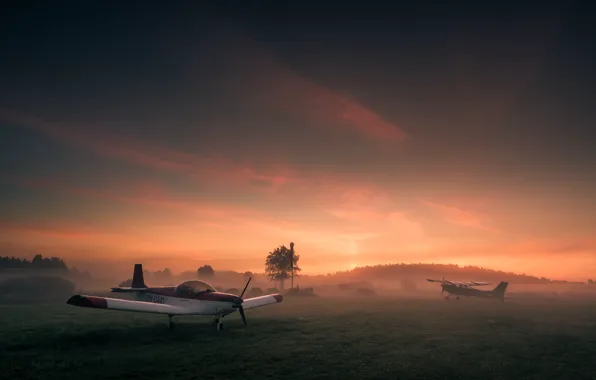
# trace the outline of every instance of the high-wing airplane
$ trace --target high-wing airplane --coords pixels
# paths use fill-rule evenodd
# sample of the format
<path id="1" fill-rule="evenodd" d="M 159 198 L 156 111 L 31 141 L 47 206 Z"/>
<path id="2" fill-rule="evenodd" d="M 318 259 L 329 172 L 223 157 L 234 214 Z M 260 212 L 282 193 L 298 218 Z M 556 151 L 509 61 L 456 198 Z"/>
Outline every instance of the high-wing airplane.
<path id="1" fill-rule="evenodd" d="M 447 291 L 448 295 L 444 298 L 449 300 L 451 295 L 455 295 L 457 300 L 459 300 L 460 296 L 471 297 L 481 297 L 498 299 L 503 302 L 505 292 L 508 286 L 508 282 L 500 282 L 499 285 L 492 290 L 483 290 L 475 289 L 476 286 L 485 286 L 491 284 L 484 282 L 469 282 L 449 281 L 444 279 L 440 280 L 427 279 L 427 281 L 441 283 L 442 293 Z"/>
<path id="2" fill-rule="evenodd" d="M 76 294 L 69 298 L 66 304 L 82 307 L 162 314 L 169 315 L 169 328 L 173 327 L 172 317 L 184 315 L 212 315 L 218 331 L 223 328 L 223 317 L 238 310 L 245 326 L 247 324 L 244 310 L 276 303 L 282 302 L 283 298 L 282 294 L 274 294 L 245 299 L 242 298 L 252 278 L 249 279 L 240 296 L 216 291 L 212 286 L 203 281 L 193 280 L 184 282 L 176 286 L 162 287 L 147 287 L 144 282 L 142 264 L 136 264 L 134 268 L 133 279 L 131 287 L 122 287 L 112 288 L 111 292 L 124 293 L 134 293 L 136 300 L 130 300 Z"/>

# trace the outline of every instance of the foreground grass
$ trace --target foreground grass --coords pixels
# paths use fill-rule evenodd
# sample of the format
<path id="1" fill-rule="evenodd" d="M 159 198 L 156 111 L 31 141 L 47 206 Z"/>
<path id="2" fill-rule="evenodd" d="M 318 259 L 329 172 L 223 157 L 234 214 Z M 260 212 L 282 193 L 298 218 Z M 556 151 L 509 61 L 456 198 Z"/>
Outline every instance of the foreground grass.
<path id="1" fill-rule="evenodd" d="M 503 304 L 484 300 L 468 299 L 458 302 L 389 298 L 361 299 L 332 299 L 326 298 L 294 299 L 286 297 L 283 304 L 247 311 L 248 328 L 243 329 L 238 315 L 228 316 L 225 330 L 217 334 L 207 317 L 180 317 L 174 330 L 167 330 L 167 317 L 133 313 L 82 309 L 66 305 L 36 306 L 0 306 L 0 377 L 11 379 L 114 379 L 118 378 L 141 379 L 197 378 L 206 379 L 278 379 L 287 378 L 314 379 L 458 379 L 587 379 L 596 378 L 596 301 L 516 301 Z"/>

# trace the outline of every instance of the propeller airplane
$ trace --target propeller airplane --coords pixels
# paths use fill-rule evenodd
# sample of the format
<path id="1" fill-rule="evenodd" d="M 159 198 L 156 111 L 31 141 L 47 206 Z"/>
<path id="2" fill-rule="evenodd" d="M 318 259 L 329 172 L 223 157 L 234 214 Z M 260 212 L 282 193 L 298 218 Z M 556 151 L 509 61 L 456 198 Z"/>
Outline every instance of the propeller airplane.
<path id="1" fill-rule="evenodd" d="M 474 287 L 490 285 L 490 283 L 484 282 L 469 282 L 451 281 L 443 279 L 441 280 L 427 279 L 427 281 L 441 283 L 441 294 L 447 291 L 448 295 L 444 299 L 449 300 L 451 295 L 456 295 L 456 300 L 460 300 L 460 296 L 471 297 L 480 297 L 498 299 L 504 302 L 504 295 L 508 286 L 508 282 L 500 282 L 499 285 L 492 290 L 482 290 L 476 289 Z"/>
<path id="2" fill-rule="evenodd" d="M 102 297 L 76 294 L 68 299 L 67 304 L 80 307 L 150 313 L 168 315 L 170 329 L 174 326 L 172 316 L 207 315 L 213 316 L 218 331 L 223 328 L 223 318 L 236 311 L 240 313 L 244 326 L 248 325 L 244 310 L 282 302 L 284 296 L 280 294 L 274 294 L 244 299 L 242 298 L 247 289 L 252 277 L 247 282 L 240 296 L 232 294 L 220 292 L 204 281 L 194 280 L 183 282 L 176 286 L 156 287 L 147 287 L 144 282 L 142 264 L 135 264 L 131 287 L 120 287 L 112 288 L 111 292 L 120 293 L 134 293 L 136 300 L 130 300 L 115 298 Z"/>

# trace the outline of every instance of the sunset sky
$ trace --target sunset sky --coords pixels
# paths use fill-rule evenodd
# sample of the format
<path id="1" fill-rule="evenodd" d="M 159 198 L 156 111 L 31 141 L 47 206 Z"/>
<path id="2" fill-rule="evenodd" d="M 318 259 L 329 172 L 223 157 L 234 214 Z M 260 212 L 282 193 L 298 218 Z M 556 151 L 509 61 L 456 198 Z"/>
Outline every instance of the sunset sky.
<path id="1" fill-rule="evenodd" d="M 102 2 L 58 2 L 41 6 L 12 5 L 0 17 L 0 254 L 31 258 L 36 253 L 61 256 L 68 264 L 87 269 L 128 266 L 140 261 L 149 269 L 187 270 L 205 264 L 221 269 L 263 271 L 265 255 L 277 246 L 294 240 L 304 273 L 325 273 L 365 265 L 398 262 L 427 262 L 467 264 L 564 279 L 596 278 L 596 160 L 595 53 L 589 3 L 562 1 L 539 7 L 500 2 L 456 6 L 416 2 L 417 6 L 387 3 L 333 6 L 304 2 L 172 2 L 153 4 Z"/>

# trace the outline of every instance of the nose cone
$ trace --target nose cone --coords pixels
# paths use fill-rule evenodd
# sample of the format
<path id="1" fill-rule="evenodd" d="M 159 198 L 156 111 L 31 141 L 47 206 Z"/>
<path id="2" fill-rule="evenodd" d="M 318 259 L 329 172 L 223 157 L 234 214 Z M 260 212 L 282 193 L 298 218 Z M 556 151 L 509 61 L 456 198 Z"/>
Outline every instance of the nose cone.
<path id="1" fill-rule="evenodd" d="M 235 305 L 239 305 L 243 303 L 243 299 L 240 297 L 234 294 L 222 293 L 219 298 L 220 301 L 227 302 L 231 303 Z"/>

